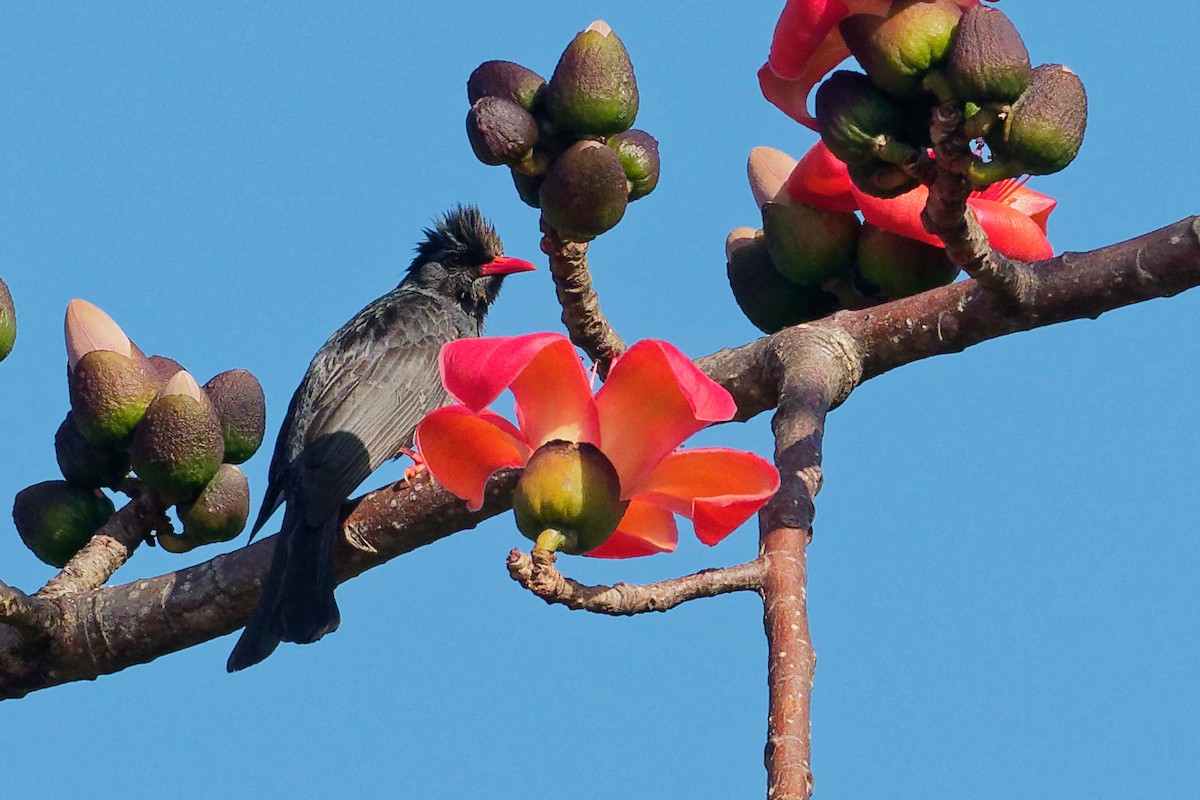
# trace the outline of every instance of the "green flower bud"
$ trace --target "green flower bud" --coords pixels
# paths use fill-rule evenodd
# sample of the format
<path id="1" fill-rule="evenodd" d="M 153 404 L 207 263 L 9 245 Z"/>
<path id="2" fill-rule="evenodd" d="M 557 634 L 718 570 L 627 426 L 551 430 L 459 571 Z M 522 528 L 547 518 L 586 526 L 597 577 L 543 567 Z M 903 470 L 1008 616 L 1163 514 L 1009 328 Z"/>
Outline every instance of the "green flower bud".
<path id="1" fill-rule="evenodd" d="M 855 14 L 842 19 L 839 28 L 848 48 L 876 86 L 896 98 L 907 99 L 917 94 L 925 75 L 945 62 L 962 11 L 954 0 L 903 0 L 892 4 L 886 17 L 869 14 Z"/>
<path id="2" fill-rule="evenodd" d="M 98 445 L 126 444 L 162 385 L 161 380 L 148 364 L 109 350 L 94 350 L 83 355 L 69 373 L 70 402 L 79 432 L 89 441 Z"/>
<path id="3" fill-rule="evenodd" d="M 521 200 L 527 205 L 533 208 L 540 208 L 540 188 L 544 179 L 543 175 L 528 175 L 514 168 L 511 172 L 514 185 Z"/>
<path id="4" fill-rule="evenodd" d="M 220 424 L 224 443 L 224 462 L 231 464 L 240 464 L 252 457 L 262 443 L 265 432 L 266 413 L 264 393 L 256 377 L 246 370 L 235 369 L 220 373 L 204 385 L 203 390 L 212 404 Z"/>
<path id="5" fill-rule="evenodd" d="M 1060 64 L 1041 65 L 1033 70 L 1028 87 L 1013 106 L 1003 127 L 993 127 L 986 139 L 994 152 L 998 165 L 1008 161 L 1011 165 L 1008 174 L 1048 175 L 1061 170 L 1075 158 L 1083 141 L 1087 118 L 1087 100 L 1083 84 L 1075 73 Z"/>
<path id="6" fill-rule="evenodd" d="M 637 200 L 651 193 L 657 185 L 660 174 L 660 160 L 657 140 L 646 132 L 639 130 L 630 130 L 610 136 L 606 143 L 617 154 L 630 186 L 628 198 L 630 202 Z"/>
<path id="7" fill-rule="evenodd" d="M 821 139 L 833 154 L 848 164 L 874 160 L 885 154 L 893 157 L 887 160 L 901 159 L 910 148 L 892 139 L 904 128 L 906 121 L 902 109 L 875 87 L 867 77 L 862 74 L 843 70 L 835 72 L 818 88 L 815 99 L 816 118 Z M 882 153 L 880 147 L 889 148 L 887 153 Z"/>
<path id="8" fill-rule="evenodd" d="M 212 405 L 187 372 L 180 372 L 174 376 L 157 399 L 150 406 L 135 432 L 130 448 L 131 463 L 137 475 L 157 490 L 168 502 L 179 502 L 191 499 L 216 474 L 224 455 L 224 443 L 220 424 Z"/>
<path id="9" fill-rule="evenodd" d="M 804 287 L 819 288 L 827 281 L 841 274 L 848 274 L 852 268 L 861 223 L 854 213 L 831 211 L 798 204 L 767 203 L 762 208 L 764 240 L 772 261 L 779 272 L 794 283 Z"/>
<path id="10" fill-rule="evenodd" d="M 944 248 L 895 234 L 867 223 L 863 225 L 859 241 L 858 262 L 860 275 L 890 300 L 906 297 L 953 282 L 959 273 L 959 268 L 950 261 Z"/>
<path id="11" fill-rule="evenodd" d="M 538 126 L 533 116 L 514 101 L 490 96 L 481 98 L 472 107 L 467 116 L 466 127 L 469 141 L 476 156 L 482 163 L 493 166 L 503 164 L 515 166 L 529 158 L 538 138 Z"/>
<path id="12" fill-rule="evenodd" d="M 616 529 L 628 504 L 621 500 L 619 478 L 609 459 L 594 445 L 556 440 L 543 445 L 532 455 L 514 491 L 513 506 L 518 527 L 527 538 L 536 541 L 548 531 L 557 532 L 555 550 L 573 554 L 586 553 L 603 544 Z"/>
<path id="13" fill-rule="evenodd" d="M 848 174 L 852 181 L 860 190 L 869 195 L 886 199 L 890 199 L 906 193 L 917 187 L 920 182 L 897 166 L 874 158 L 874 160 L 848 164 Z"/>
<path id="14" fill-rule="evenodd" d="M 86 545 L 96 531 L 105 524 L 115 511 L 113 503 L 99 491 L 72 486 L 64 481 L 46 481 L 26 488 L 17 494 L 13 508 L 14 523 L 23 542 L 42 562 L 61 569 L 81 549 Z"/>
<path id="15" fill-rule="evenodd" d="M 0 278 L 0 361 L 4 360 L 12 351 L 17 334 L 15 308 L 11 294 L 5 282 Z"/>
<path id="16" fill-rule="evenodd" d="M 1008 17 L 997 8 L 979 5 L 967 8 L 959 24 L 949 56 L 946 76 L 959 100 L 972 102 L 978 105 L 991 102 L 1008 103 L 1015 102 L 1030 83 L 1031 67 L 1028 51 L 1020 35 Z"/>
<path id="17" fill-rule="evenodd" d="M 547 87 L 545 104 L 546 112 L 557 129 L 580 135 L 606 136 L 627 130 L 632 126 L 638 110 L 639 98 L 636 80 L 629 56 L 622 42 L 606 23 L 597 20 L 576 36 L 564 51 Z"/>
<path id="18" fill-rule="evenodd" d="M 546 221 L 564 240 L 581 242 L 589 241 L 617 224 L 624 214 L 627 205 L 629 189 L 624 169 L 616 152 L 599 142 L 587 140 L 578 142 L 556 159 L 547 173 L 539 191 L 540 205 Z"/>
<path id="19" fill-rule="evenodd" d="M 57 462 L 65 480 L 76 487 L 91 489 L 102 487 L 115 487 L 129 473 L 130 463 L 127 447 L 119 445 L 96 446 L 84 438 L 76 426 L 74 412 L 68 412 L 55 434 L 54 440 Z"/>
<path id="20" fill-rule="evenodd" d="M 508 61 L 495 60 L 485 62 L 473 71 L 467 82 L 468 102 L 474 105 L 483 97 L 494 97 L 509 100 L 519 105 L 527 111 L 533 113 L 540 104 L 546 83 L 542 77 L 522 65 Z"/>
<path id="21" fill-rule="evenodd" d="M 250 497 L 247 479 L 240 469 L 228 463 L 223 463 L 213 477 L 204 487 L 194 501 L 177 505 L 177 510 L 184 527 L 184 535 L 202 543 L 222 542 L 232 540 L 244 529 L 250 510 Z"/>
<path id="22" fill-rule="evenodd" d="M 838 309 L 837 299 L 817 286 L 801 286 L 787 279 L 775 268 L 762 235 L 749 228 L 734 230 L 727 244 L 727 275 L 733 295 L 739 307 L 750 322 L 761 331 L 770 334 L 783 328 L 821 318 Z"/>

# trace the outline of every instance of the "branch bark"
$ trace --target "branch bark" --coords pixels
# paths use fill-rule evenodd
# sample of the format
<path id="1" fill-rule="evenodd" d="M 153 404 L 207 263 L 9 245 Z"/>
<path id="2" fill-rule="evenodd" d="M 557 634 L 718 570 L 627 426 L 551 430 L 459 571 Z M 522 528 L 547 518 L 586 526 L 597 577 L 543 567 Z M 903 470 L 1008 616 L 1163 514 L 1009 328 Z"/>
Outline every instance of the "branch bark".
<path id="1" fill-rule="evenodd" d="M 1038 282 L 1026 305 L 1019 306 L 970 280 L 871 309 L 842 313 L 699 359 L 700 366 L 734 395 L 741 421 L 778 406 L 784 392 L 780 360 L 828 349 L 828 357 L 845 361 L 837 371 L 850 382 L 826 393 L 832 409 L 855 384 L 917 360 L 960 350 L 986 340 L 1063 321 L 1096 316 L 1110 310 L 1157 297 L 1168 297 L 1200 284 L 1200 220 L 1193 217 L 1133 240 L 1087 253 L 1068 253 L 1035 266 Z M 260 590 L 275 540 L 269 539 L 184 570 L 135 583 L 83 591 L 44 601 L 53 612 L 32 624 L 50 643 L 38 647 L 8 624 L 0 624 L 0 698 L 20 696 L 37 689 L 114 672 L 233 631 L 244 624 Z M 471 515 L 459 500 L 426 483 L 411 487 L 392 486 L 371 493 L 349 507 L 339 554 L 339 576 L 344 580 L 410 550 L 469 527 L 509 507 L 515 474 L 508 471 L 493 478 L 483 510 Z M 794 520 L 772 528 L 805 529 L 803 503 L 791 509 Z M 17 605 L 25 602 L 16 595 L 5 595 Z"/>

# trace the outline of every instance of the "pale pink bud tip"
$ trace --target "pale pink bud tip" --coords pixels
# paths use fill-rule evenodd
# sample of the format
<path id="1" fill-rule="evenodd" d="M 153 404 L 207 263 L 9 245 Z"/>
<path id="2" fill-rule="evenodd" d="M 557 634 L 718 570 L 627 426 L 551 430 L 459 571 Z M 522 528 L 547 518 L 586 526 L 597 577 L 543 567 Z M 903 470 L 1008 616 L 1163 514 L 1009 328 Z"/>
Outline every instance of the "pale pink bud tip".
<path id="1" fill-rule="evenodd" d="M 786 203 L 791 200 L 783 189 L 789 176 L 798 163 L 795 159 L 779 150 L 761 145 L 751 150 L 747 167 L 749 182 L 757 204 L 760 208 L 768 202 Z"/>
<path id="2" fill-rule="evenodd" d="M 180 370 L 172 375 L 159 394 L 160 397 L 171 395 L 182 395 L 190 397 L 200 402 L 204 402 L 206 398 L 196 381 L 186 370 Z"/>
<path id="3" fill-rule="evenodd" d="M 95 305 L 80 299 L 74 299 L 67 306 L 64 328 L 69 369 L 73 369 L 80 358 L 90 352 L 97 350 L 107 350 L 116 352 L 128 357 L 131 355 L 131 342 L 121 329 L 108 315 Z"/>
<path id="4" fill-rule="evenodd" d="M 607 23 L 602 20 L 596 20 L 584 29 L 586 31 L 594 31 L 599 33 L 605 37 L 609 36 L 612 32 L 611 28 Z"/>
<path id="5" fill-rule="evenodd" d="M 759 231 L 750 227 L 742 226 L 731 231 L 727 238 L 725 248 L 727 259 L 731 257 L 733 253 L 742 247 L 752 243 L 755 238 L 759 235 Z"/>

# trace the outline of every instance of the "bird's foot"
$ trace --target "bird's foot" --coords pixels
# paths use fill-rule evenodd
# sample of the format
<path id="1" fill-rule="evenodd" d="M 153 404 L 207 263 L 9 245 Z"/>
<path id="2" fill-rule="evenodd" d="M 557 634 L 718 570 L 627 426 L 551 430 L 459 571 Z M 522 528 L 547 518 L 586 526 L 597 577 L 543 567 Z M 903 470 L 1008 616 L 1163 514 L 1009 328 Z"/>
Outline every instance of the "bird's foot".
<path id="1" fill-rule="evenodd" d="M 401 453 L 408 456 L 413 460 L 413 464 L 406 467 L 403 473 L 404 480 L 408 485 L 413 485 L 418 477 L 427 472 L 427 467 L 424 461 L 417 452 L 409 448 L 402 448 Z"/>

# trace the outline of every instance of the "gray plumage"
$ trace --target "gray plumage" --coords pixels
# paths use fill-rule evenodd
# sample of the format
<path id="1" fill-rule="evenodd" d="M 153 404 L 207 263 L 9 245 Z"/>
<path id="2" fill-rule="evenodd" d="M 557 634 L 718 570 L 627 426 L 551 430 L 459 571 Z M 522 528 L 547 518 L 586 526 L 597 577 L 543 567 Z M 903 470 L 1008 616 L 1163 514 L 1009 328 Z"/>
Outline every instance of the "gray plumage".
<path id="1" fill-rule="evenodd" d="M 276 443 L 262 506 L 252 531 L 254 535 L 280 505 L 287 504 L 276 549 L 259 604 L 227 662 L 231 672 L 264 660 L 282 640 L 309 644 L 337 627 L 341 619 L 334 596 L 333 556 L 342 505 L 358 485 L 379 466 L 411 446 L 416 422 L 449 399 L 439 378 L 438 357 L 442 345 L 457 338 L 480 336 L 488 307 L 496 299 L 504 274 L 533 267 L 514 259 L 503 259 L 500 238 L 476 208 L 468 206 L 451 211 L 426 233 L 404 280 L 394 289 L 367 306 L 329 338 L 314 357 L 292 399 Z"/>

